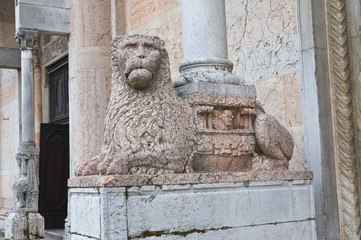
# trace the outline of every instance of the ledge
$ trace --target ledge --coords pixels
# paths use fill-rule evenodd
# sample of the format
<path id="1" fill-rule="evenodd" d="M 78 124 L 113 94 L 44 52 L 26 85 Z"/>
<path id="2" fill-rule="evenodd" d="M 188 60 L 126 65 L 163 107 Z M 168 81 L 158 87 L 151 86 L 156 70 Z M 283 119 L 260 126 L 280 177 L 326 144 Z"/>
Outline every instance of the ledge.
<path id="1" fill-rule="evenodd" d="M 288 171 L 286 172 L 248 172 L 226 173 L 200 173 L 178 174 L 156 175 L 119 175 L 101 176 L 99 175 L 76 177 L 68 179 L 68 187 L 73 188 L 106 187 L 130 187 L 135 186 L 158 185 L 168 185 L 191 184 L 218 183 L 252 182 L 273 181 L 313 180 L 313 173 L 310 171 Z"/>

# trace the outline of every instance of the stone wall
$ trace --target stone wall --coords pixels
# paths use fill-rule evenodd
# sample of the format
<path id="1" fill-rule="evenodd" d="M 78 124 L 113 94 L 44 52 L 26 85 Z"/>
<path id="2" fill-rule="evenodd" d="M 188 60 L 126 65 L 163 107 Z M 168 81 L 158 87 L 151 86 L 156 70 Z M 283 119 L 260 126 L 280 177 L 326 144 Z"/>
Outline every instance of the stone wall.
<path id="1" fill-rule="evenodd" d="M 255 84 L 258 92 L 258 99 L 266 111 L 278 119 L 282 125 L 288 128 L 295 140 L 295 147 L 293 157 L 290 163 L 290 170 L 305 170 L 305 163 L 303 139 L 302 115 L 298 44 L 298 30 L 297 32 L 295 1 L 291 0 L 272 1 L 268 0 L 264 1 L 258 0 L 254 1 L 246 0 L 242 1 L 234 0 L 226 0 L 227 30 L 229 57 L 234 63 L 234 73 L 240 76 L 248 83 Z M 138 0 L 134 1 L 125 1 L 122 9 L 116 10 L 125 14 L 124 19 L 129 19 L 123 23 L 124 33 L 129 34 L 139 34 L 157 35 L 165 40 L 166 46 L 170 59 L 172 79 L 176 79 L 179 75 L 178 66 L 183 61 L 182 38 L 182 16 L 181 1 L 173 0 L 169 1 L 164 5 L 160 5 L 159 1 Z"/>
<path id="2" fill-rule="evenodd" d="M 19 91 L 18 70 L 0 69 L 0 132 L 1 136 L 0 147 L 0 220 L 2 220 L 7 216 L 5 215 L 13 204 L 15 197 L 10 186 L 17 178 L 17 165 L 15 159 L 20 140 L 20 132 L 19 95 Z"/>

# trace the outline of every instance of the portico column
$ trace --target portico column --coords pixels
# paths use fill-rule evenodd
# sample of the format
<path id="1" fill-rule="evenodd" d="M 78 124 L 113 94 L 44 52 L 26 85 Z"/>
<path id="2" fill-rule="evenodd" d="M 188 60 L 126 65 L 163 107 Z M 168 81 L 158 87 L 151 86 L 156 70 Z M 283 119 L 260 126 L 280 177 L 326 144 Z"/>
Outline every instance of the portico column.
<path id="1" fill-rule="evenodd" d="M 35 137 L 34 114 L 34 91 L 33 66 L 33 62 L 32 49 L 26 48 L 21 50 L 21 72 L 22 82 L 21 86 L 22 100 L 22 145 L 35 145 Z"/>
<path id="2" fill-rule="evenodd" d="M 183 33 L 184 55 L 184 62 L 193 61 L 196 59 L 202 59 L 205 63 L 207 59 L 217 60 L 220 62 L 227 62 L 227 42 L 226 29 L 225 6 L 224 0 L 200 0 L 196 1 L 190 0 L 183 0 L 182 4 L 183 18 Z"/>
<path id="3" fill-rule="evenodd" d="M 185 95 L 196 92 L 203 92 L 227 94 L 236 94 L 248 92 L 247 94 L 255 95 L 255 90 L 254 86 L 235 87 L 235 85 L 243 85 L 241 78 L 232 74 L 233 63 L 228 59 L 225 8 L 225 0 L 196 0 L 182 0 L 183 45 L 184 61 L 179 67 L 181 77 L 175 80 L 174 84 L 177 90 L 180 95 Z"/>
<path id="4" fill-rule="evenodd" d="M 44 219 L 38 212 L 38 161 L 39 149 L 35 146 L 34 105 L 34 86 L 33 63 L 32 46 L 34 41 L 38 36 L 38 32 L 33 30 L 18 30 L 16 34 L 17 39 L 21 44 L 21 80 L 22 116 L 22 142 L 17 154 L 16 159 L 19 169 L 19 178 L 12 186 L 16 198 L 16 202 L 5 222 L 5 239 L 21 240 L 38 238 L 42 238 L 44 234 Z"/>

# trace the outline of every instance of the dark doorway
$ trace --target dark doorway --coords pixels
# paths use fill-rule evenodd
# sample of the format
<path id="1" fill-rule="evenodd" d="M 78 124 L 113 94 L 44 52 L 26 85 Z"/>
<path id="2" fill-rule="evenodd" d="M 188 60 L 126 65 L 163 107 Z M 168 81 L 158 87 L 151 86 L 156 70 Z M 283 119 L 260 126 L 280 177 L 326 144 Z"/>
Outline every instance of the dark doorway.
<path id="1" fill-rule="evenodd" d="M 40 150 L 39 173 L 39 213 L 44 217 L 45 223 L 45 229 L 60 229 L 64 228 L 65 220 L 67 213 L 67 202 L 68 198 L 67 181 L 69 177 L 69 109 L 68 86 L 68 62 L 66 57 L 48 69 L 49 79 L 49 99 L 50 121 L 46 124 L 41 124 L 40 135 Z"/>
<path id="2" fill-rule="evenodd" d="M 69 176 L 69 130 L 68 125 L 50 124 L 41 124 L 40 143 L 40 160 L 39 167 L 40 171 L 39 178 L 40 183 L 39 186 L 39 213 L 45 218 L 45 229 L 59 229 L 64 228 L 65 219 L 67 215 L 67 180 Z"/>

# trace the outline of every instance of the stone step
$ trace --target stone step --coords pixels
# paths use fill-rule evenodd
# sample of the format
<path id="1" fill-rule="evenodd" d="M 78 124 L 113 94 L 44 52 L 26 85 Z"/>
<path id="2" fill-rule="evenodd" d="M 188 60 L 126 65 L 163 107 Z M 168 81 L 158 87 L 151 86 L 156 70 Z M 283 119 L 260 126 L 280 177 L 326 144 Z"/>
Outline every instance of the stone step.
<path id="1" fill-rule="evenodd" d="M 49 230 L 45 230 L 44 235 L 45 240 L 63 240 L 64 230 L 65 229 L 51 229 Z"/>

